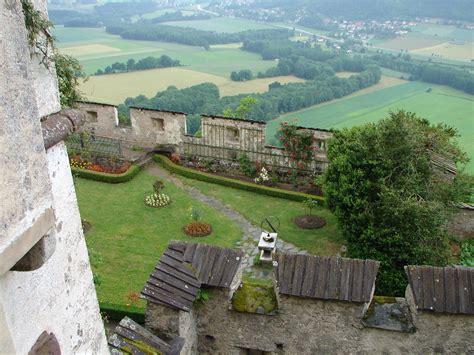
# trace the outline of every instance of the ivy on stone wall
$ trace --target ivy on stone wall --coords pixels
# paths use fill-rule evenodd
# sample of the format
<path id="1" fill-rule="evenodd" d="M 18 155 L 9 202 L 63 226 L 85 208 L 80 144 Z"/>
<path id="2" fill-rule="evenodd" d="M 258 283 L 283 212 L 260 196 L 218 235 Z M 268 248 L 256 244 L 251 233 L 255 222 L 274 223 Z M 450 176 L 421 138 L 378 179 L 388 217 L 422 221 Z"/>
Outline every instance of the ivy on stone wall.
<path id="1" fill-rule="evenodd" d="M 85 75 L 79 62 L 74 58 L 70 56 L 60 54 L 56 47 L 54 38 L 51 32 L 52 24 L 41 12 L 36 9 L 30 0 L 21 0 L 27 32 L 28 43 L 32 51 L 32 56 L 38 56 L 42 65 L 49 69 L 54 62 L 58 82 L 58 86 L 60 97 L 60 102 L 62 107 L 73 107 L 77 101 L 84 99 L 79 89 L 79 81 L 81 77 L 85 81 Z"/>

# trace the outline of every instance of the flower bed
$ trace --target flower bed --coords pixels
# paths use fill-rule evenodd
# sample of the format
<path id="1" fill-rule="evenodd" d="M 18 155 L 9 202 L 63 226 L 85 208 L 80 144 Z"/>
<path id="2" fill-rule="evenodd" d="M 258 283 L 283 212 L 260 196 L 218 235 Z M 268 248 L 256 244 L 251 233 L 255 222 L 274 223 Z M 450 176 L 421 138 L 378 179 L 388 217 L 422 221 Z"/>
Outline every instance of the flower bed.
<path id="1" fill-rule="evenodd" d="M 289 200 L 302 202 L 310 198 L 324 201 L 324 197 L 310 195 L 308 194 L 289 190 L 257 185 L 257 184 L 230 178 L 202 172 L 172 163 L 167 157 L 160 155 L 155 155 L 153 159 L 159 164 L 168 170 L 172 172 L 183 176 L 189 178 L 216 184 L 233 188 L 252 192 L 264 195 L 281 198 Z"/>
<path id="2" fill-rule="evenodd" d="M 145 197 L 145 203 L 147 206 L 157 208 L 166 206 L 171 203 L 171 200 L 169 196 L 163 193 L 155 193 Z"/>
<path id="3" fill-rule="evenodd" d="M 189 223 L 183 227 L 183 229 L 184 233 L 190 236 L 197 237 L 202 237 L 210 235 L 212 232 L 212 226 L 208 223 L 203 222 L 199 221 L 194 221 L 190 223 Z"/>
<path id="4" fill-rule="evenodd" d="M 98 158 L 85 159 L 78 155 L 76 155 L 70 158 L 70 164 L 71 168 L 82 170 L 88 170 L 102 173 L 113 174 L 122 174 L 126 172 L 130 168 L 131 164 L 127 161 L 122 159 L 112 158 L 96 157 Z"/>
<path id="5" fill-rule="evenodd" d="M 181 158 L 176 164 L 202 172 L 206 173 L 258 184 L 269 187 L 273 187 L 290 191 L 300 192 L 316 196 L 323 196 L 322 190 L 315 182 L 316 174 L 299 171 L 289 168 L 275 168 L 271 166 L 267 166 L 258 162 L 252 162 L 244 156 L 240 156 L 236 161 L 223 161 L 215 159 L 192 158 L 186 159 Z"/>
<path id="6" fill-rule="evenodd" d="M 318 216 L 312 215 L 302 215 L 304 216 L 299 216 L 294 219 L 294 223 L 299 227 L 305 229 L 316 229 L 321 228 L 326 225 L 326 220 L 323 218 Z"/>

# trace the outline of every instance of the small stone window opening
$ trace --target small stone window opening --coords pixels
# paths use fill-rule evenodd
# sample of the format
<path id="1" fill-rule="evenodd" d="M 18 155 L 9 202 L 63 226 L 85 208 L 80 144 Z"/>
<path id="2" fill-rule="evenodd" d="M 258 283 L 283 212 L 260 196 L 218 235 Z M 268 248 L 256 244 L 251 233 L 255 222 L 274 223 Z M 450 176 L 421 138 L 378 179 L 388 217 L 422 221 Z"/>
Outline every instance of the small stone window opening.
<path id="1" fill-rule="evenodd" d="M 98 121 L 98 113 L 95 111 L 87 111 L 87 121 L 91 123 L 97 123 Z"/>
<path id="2" fill-rule="evenodd" d="M 44 236 L 11 268 L 11 271 L 17 271 L 24 272 L 33 271 L 38 269 L 51 257 L 55 250 L 56 242 L 54 236 L 49 234 Z"/>
<path id="3" fill-rule="evenodd" d="M 231 127 L 227 127 L 226 130 L 226 136 L 228 141 L 233 142 L 239 142 L 239 131 L 237 128 Z"/>
<path id="4" fill-rule="evenodd" d="M 155 129 L 159 131 L 164 131 L 164 120 L 160 118 L 152 118 L 153 124 Z"/>

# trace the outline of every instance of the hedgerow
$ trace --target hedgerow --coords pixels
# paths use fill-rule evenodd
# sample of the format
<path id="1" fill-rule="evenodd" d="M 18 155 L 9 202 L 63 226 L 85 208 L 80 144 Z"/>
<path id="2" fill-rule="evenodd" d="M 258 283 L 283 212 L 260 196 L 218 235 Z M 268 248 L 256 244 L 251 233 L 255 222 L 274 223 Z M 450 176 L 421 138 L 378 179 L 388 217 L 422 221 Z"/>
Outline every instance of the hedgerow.
<path id="1" fill-rule="evenodd" d="M 141 168 L 135 165 L 131 165 L 129 169 L 125 173 L 121 174 L 112 174 L 97 172 L 89 170 L 79 169 L 75 168 L 71 168 L 73 175 L 79 177 L 92 180 L 108 183 L 122 183 L 130 181 L 134 177 L 140 172 Z"/>

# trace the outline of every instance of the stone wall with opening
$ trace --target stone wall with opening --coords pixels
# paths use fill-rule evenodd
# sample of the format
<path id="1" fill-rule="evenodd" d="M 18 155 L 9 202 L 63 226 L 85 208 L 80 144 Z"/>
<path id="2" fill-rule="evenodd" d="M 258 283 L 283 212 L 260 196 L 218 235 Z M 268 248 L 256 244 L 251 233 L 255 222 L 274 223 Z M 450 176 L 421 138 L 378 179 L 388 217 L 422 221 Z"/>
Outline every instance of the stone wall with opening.
<path id="1" fill-rule="evenodd" d="M 197 340 L 197 352 L 194 348 L 182 354 L 211 354 L 220 353 L 234 355 L 245 354 L 247 350 L 255 354 L 311 354 L 344 353 L 463 353 L 474 350 L 471 338 L 474 331 L 474 317 L 470 315 L 453 315 L 422 311 L 417 311 L 412 302 L 411 309 L 417 329 L 413 334 L 365 327 L 361 324 L 367 304 L 362 303 L 322 300 L 280 295 L 278 312 L 274 315 L 265 315 L 235 312 L 231 309 L 232 305 L 228 290 L 216 288 L 208 289 L 209 300 L 196 306 L 191 313 L 176 310 L 166 307 L 148 303 L 146 317 L 146 326 L 164 337 L 185 336 L 180 331 L 184 325 L 184 319 L 190 319 L 196 324 Z M 408 288 L 407 297 L 412 297 Z"/>
<path id="2" fill-rule="evenodd" d="M 80 102 L 79 107 L 87 112 L 87 120 L 83 130 L 98 135 L 127 141 L 141 147 L 152 148 L 159 146 L 171 146 L 178 152 L 187 156 L 196 156 L 210 159 L 235 160 L 242 154 L 247 155 L 251 161 L 257 161 L 276 166 L 286 167 L 290 166 L 290 160 L 283 148 L 266 145 L 266 122 L 261 122 L 215 116 L 202 115 L 201 120 L 201 137 L 189 136 L 186 130 L 186 113 L 174 112 L 131 107 L 129 112 L 131 124 L 128 128 L 118 125 L 117 108 L 112 105 L 97 104 L 88 102 Z M 322 170 L 327 166 L 326 147 L 326 142 L 333 134 L 327 130 L 310 129 L 315 138 L 314 152 L 316 160 L 312 165 L 313 170 Z"/>

